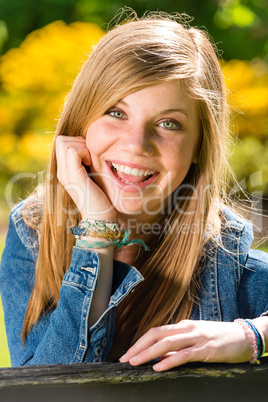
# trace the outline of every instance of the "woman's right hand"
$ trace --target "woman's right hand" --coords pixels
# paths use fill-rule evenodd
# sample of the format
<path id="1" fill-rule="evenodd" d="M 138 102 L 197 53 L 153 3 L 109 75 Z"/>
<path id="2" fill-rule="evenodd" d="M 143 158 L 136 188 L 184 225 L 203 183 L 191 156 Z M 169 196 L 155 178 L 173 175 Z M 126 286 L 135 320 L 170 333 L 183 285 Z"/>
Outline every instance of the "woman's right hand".
<path id="1" fill-rule="evenodd" d="M 91 165 L 91 158 L 89 150 L 87 147 L 85 138 L 78 136 L 73 137 L 69 136 L 59 135 L 56 139 L 57 174 L 58 179 L 69 194 L 77 206 L 81 214 L 83 219 L 87 218 L 117 222 L 117 214 L 114 208 L 104 192 L 101 189 L 89 176 L 83 164 L 89 166 Z"/>

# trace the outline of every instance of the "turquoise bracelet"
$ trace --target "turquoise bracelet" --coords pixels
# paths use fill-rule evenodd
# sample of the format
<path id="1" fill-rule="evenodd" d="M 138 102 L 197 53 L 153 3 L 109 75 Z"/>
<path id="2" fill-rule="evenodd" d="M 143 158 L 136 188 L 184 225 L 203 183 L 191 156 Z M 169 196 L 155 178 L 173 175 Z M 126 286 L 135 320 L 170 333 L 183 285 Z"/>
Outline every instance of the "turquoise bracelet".
<path id="1" fill-rule="evenodd" d="M 106 242 L 102 241 L 98 242 L 89 242 L 85 240 L 81 240 L 79 239 L 77 240 L 76 241 L 76 245 L 77 247 L 86 248 L 97 249 L 106 248 L 112 246 L 114 246 L 114 242 L 112 241 Z"/>

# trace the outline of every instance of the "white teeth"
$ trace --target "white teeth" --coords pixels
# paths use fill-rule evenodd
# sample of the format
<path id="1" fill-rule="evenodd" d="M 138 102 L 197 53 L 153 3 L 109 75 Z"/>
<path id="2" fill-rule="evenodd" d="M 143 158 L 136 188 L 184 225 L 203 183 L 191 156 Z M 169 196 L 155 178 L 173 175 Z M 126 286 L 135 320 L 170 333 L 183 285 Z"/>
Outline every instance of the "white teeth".
<path id="1" fill-rule="evenodd" d="M 139 170 L 137 168 L 133 168 L 135 169 L 132 169 L 132 175 L 137 176 L 139 175 Z"/>
<path id="2" fill-rule="evenodd" d="M 155 171 L 152 171 L 135 168 L 132 169 L 128 166 L 126 166 L 118 164 L 112 162 L 112 166 L 119 171 L 124 173 L 127 174 L 135 176 L 146 176 L 151 175 L 155 173 Z"/>

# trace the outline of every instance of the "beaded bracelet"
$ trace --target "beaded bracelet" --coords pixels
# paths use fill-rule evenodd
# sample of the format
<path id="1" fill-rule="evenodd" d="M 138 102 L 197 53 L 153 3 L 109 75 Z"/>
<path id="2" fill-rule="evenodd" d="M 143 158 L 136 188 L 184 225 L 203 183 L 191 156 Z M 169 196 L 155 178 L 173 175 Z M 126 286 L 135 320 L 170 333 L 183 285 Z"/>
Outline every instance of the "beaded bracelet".
<path id="1" fill-rule="evenodd" d="M 78 238 L 82 236 L 87 236 L 92 237 L 112 239 L 114 240 L 123 239 L 126 230 L 120 228 L 119 223 L 114 223 L 103 221 L 87 219 L 83 219 L 79 224 L 78 227 L 72 227 L 70 232 Z"/>
<path id="2" fill-rule="evenodd" d="M 258 348 L 258 354 L 257 359 L 259 359 L 259 358 L 262 353 L 262 341 L 259 333 L 254 325 L 247 319 L 245 320 L 248 325 L 250 325 L 251 328 L 254 332 L 256 336 Z"/>
<path id="3" fill-rule="evenodd" d="M 237 319 L 233 321 L 236 322 L 241 325 L 246 334 L 248 335 L 252 342 L 252 357 L 250 361 L 248 361 L 252 364 L 258 363 L 259 365 L 260 361 L 258 360 L 259 352 L 259 348 L 258 343 L 257 336 L 251 325 L 245 320 L 243 319 Z"/>
<path id="4" fill-rule="evenodd" d="M 110 246 L 113 245 L 115 249 L 119 249 L 122 246 L 127 246 L 131 245 L 136 244 L 143 247 L 147 252 L 151 249 L 144 243 L 144 241 L 140 239 L 129 239 L 130 233 L 132 232 L 125 230 L 124 231 L 124 235 L 122 239 L 112 239 L 110 238 L 108 242 L 94 242 L 86 240 L 82 240 L 79 236 L 75 236 L 77 237 L 76 244 L 77 247 L 86 248 L 96 249 L 105 248 Z"/>
<path id="5" fill-rule="evenodd" d="M 257 328 L 255 324 L 253 324 L 251 320 L 248 319 L 246 320 L 258 334 L 260 338 L 260 348 L 259 357 L 262 357 L 265 353 L 266 348 L 265 339 L 263 333 Z"/>

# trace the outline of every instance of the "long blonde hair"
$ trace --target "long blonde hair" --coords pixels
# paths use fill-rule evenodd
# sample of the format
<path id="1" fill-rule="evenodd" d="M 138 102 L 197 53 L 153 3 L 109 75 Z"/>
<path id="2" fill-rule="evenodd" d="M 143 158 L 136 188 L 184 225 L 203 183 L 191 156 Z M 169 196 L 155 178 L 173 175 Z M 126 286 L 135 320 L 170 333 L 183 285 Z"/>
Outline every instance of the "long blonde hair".
<path id="1" fill-rule="evenodd" d="M 119 354 L 121 348 L 133 342 L 151 327 L 178 321 L 190 317 L 193 306 L 204 242 L 204 236 L 209 224 L 211 233 L 218 231 L 219 221 L 218 216 L 219 200 L 223 199 L 224 167 L 226 163 L 224 154 L 226 135 L 228 131 L 228 113 L 225 90 L 222 74 L 214 47 L 206 32 L 191 27 L 178 15 L 172 17 L 163 13 L 150 13 L 140 19 L 136 17 L 115 27 L 102 38 L 93 50 L 76 80 L 67 100 L 57 128 L 56 135 L 77 136 L 84 135 L 88 126 L 121 98 L 140 89 L 174 79 L 180 80 L 185 90 L 196 101 L 201 125 L 201 137 L 198 163 L 191 167 L 185 181 L 191 185 L 180 191 L 181 197 L 171 199 L 172 209 L 167 215 L 163 229 L 151 254 L 143 263 L 140 269 L 145 278 L 144 282 L 138 286 L 135 292 L 123 300 L 117 310 L 116 319 L 116 329 L 113 347 L 113 357 Z M 47 308 L 55 308 L 59 299 L 59 295 L 62 279 L 70 264 L 74 239 L 70 232 L 70 226 L 76 225 L 81 217 L 72 200 L 57 178 L 56 153 L 54 144 L 50 160 L 43 195 L 34 203 L 39 217 L 42 213 L 41 223 L 36 224 L 32 214 L 26 214 L 28 224 L 36 227 L 40 234 L 40 244 L 36 270 L 36 279 L 26 313 L 22 334 L 23 340 Z M 190 230 L 178 230 L 179 226 Z M 190 188 L 194 189 L 195 195 L 191 194 Z"/>

